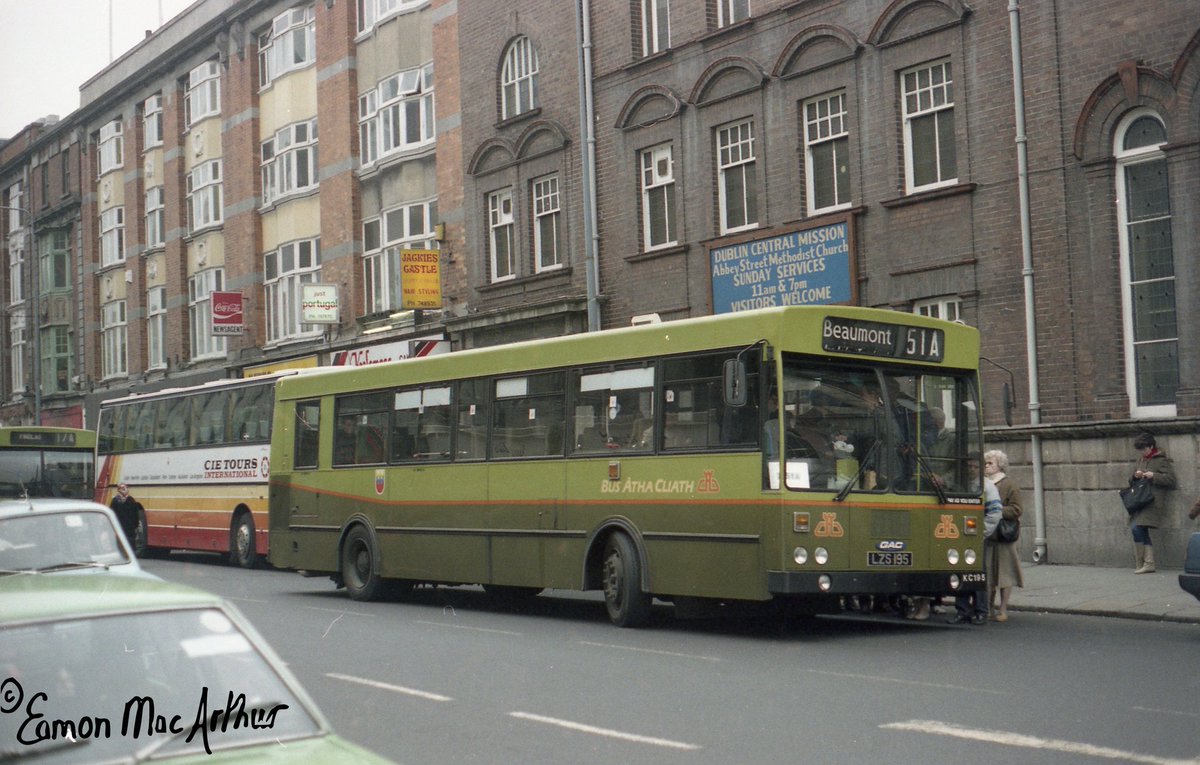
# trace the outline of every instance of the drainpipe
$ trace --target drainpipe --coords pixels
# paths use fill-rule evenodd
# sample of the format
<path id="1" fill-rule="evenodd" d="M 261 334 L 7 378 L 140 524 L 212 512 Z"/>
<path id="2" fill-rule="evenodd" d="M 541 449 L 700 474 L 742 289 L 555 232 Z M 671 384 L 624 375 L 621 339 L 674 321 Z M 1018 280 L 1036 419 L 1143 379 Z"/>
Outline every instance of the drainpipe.
<path id="1" fill-rule="evenodd" d="M 1018 0 L 1009 0 L 1009 7 L 1016 135 L 1023 272 L 1026 343 L 1029 383 L 1029 405 L 1031 425 L 1037 426 L 1041 424 L 1035 305 L 1034 300 L 1034 273 L 1032 252 L 1030 204 L 1021 39 Z M 1040 435 L 1035 431 L 1031 437 L 1031 450 L 1034 486 L 1033 490 L 1036 528 L 1033 561 L 1039 564 L 1047 562 L 1047 545 L 1044 501 L 1043 466 Z"/>
<path id="2" fill-rule="evenodd" d="M 600 330 L 600 318 L 598 298 L 599 284 L 597 255 L 599 243 L 597 218 L 595 167 L 595 119 L 592 86 L 592 47 L 590 23 L 590 0 L 578 0 L 575 4 L 577 36 L 579 47 L 580 126 L 583 136 L 581 147 L 582 157 L 582 183 L 584 208 L 583 212 L 588 331 Z"/>

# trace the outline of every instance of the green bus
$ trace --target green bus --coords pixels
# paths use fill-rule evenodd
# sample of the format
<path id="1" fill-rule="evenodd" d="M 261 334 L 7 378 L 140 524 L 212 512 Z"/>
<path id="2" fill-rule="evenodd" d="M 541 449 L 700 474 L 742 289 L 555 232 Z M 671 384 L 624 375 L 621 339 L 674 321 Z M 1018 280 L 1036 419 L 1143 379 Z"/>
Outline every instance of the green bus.
<path id="1" fill-rule="evenodd" d="M 58 497 L 92 499 L 95 486 L 95 434 L 89 430 L 63 427 L 39 426 L 0 427 L 0 498 L 39 497 Z"/>
<path id="2" fill-rule="evenodd" d="M 355 599 L 368 600 L 417 585 L 476 585 L 509 596 L 554 589 L 602 590 L 609 617 L 618 626 L 641 626 L 649 618 L 652 598 L 684 604 L 778 599 L 812 613 L 836 610 L 846 596 L 946 596 L 984 588 L 978 331 L 964 325 L 886 310 L 825 306 L 779 308 L 652 324 L 445 354 L 437 357 L 281 378 L 276 389 L 269 500 L 270 560 L 276 567 L 329 576 Z"/>

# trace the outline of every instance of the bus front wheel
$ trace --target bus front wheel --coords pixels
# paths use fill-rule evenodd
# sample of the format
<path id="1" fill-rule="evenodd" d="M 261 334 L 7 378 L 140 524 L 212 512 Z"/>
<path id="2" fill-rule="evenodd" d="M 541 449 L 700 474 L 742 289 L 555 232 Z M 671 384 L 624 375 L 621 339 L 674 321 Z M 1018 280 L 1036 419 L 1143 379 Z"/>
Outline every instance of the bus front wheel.
<path id="1" fill-rule="evenodd" d="M 382 592 L 382 579 L 375 570 L 375 554 L 370 535 L 362 526 L 356 526 L 347 533 L 342 545 L 341 556 L 341 574 L 344 586 L 352 599 L 363 601 L 375 600 Z"/>
<path id="2" fill-rule="evenodd" d="M 651 596 L 641 590 L 642 564 L 635 546 L 628 536 L 618 533 L 612 535 L 606 543 L 603 560 L 603 587 L 605 603 L 610 620 L 618 627 L 641 627 L 648 622 L 651 612 Z"/>
<path id="3" fill-rule="evenodd" d="M 249 512 L 242 512 L 235 520 L 232 534 L 230 556 L 231 563 L 246 569 L 254 569 L 259 561 L 256 551 L 255 528 L 252 516 Z"/>

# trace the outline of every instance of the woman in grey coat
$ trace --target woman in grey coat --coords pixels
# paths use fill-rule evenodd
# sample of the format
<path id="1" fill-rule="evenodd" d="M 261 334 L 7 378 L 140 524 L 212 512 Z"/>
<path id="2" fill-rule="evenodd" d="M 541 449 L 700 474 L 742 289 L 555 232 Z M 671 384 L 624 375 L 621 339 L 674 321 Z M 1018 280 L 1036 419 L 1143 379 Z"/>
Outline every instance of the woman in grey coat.
<path id="1" fill-rule="evenodd" d="M 1133 445 L 1140 454 L 1129 482 L 1131 484 L 1140 479 L 1149 478 L 1155 501 L 1132 515 L 1130 521 L 1135 551 L 1135 574 L 1150 573 L 1156 571 L 1152 543 L 1149 530 L 1165 525 L 1168 519 L 1167 500 L 1167 491 L 1175 488 L 1177 484 L 1173 463 L 1168 456 L 1157 448 L 1155 439 L 1150 433 L 1143 433 L 1136 438 Z"/>

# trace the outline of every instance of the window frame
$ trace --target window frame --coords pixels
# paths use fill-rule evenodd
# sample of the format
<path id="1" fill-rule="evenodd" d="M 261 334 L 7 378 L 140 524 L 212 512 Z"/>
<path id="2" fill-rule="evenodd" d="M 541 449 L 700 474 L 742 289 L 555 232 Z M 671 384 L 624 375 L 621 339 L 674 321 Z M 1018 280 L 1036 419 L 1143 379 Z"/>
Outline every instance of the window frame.
<path id="1" fill-rule="evenodd" d="M 163 98 L 161 93 L 156 93 L 143 101 L 142 109 L 143 131 L 143 151 L 163 145 L 164 140 L 163 127 Z"/>
<path id="2" fill-rule="evenodd" d="M 500 82 L 501 120 L 508 120 L 539 109 L 538 87 L 539 61 L 536 49 L 528 36 L 522 35 L 513 40 L 506 49 L 501 70 Z"/>
<path id="3" fill-rule="evenodd" d="M 674 148 L 670 141 L 643 149 L 640 153 L 639 164 L 641 186 L 642 250 L 648 252 L 678 245 Z M 655 241 L 655 232 L 658 227 L 654 225 L 656 200 L 660 193 L 662 198 L 660 204 L 663 212 L 662 241 Z M 660 172 L 661 162 L 665 159 L 669 171 L 665 174 Z"/>
<path id="4" fill-rule="evenodd" d="M 321 266 L 320 237 L 314 237 L 289 241 L 264 254 L 263 288 L 266 311 L 266 341 L 268 346 L 318 336 L 322 326 L 300 322 L 300 299 L 303 284 L 320 282 Z M 293 247 L 291 268 L 285 267 L 287 256 L 284 252 Z M 303 265 L 304 258 L 303 251 L 308 246 L 307 265 Z"/>
<path id="5" fill-rule="evenodd" d="M 846 91 L 842 90 L 803 100 L 801 108 L 804 128 L 806 198 L 808 214 L 812 216 L 847 209 L 851 206 L 851 183 L 849 167 L 850 156 L 847 99 Z M 818 204 L 818 152 L 824 152 L 827 146 L 830 152 L 828 185 L 833 189 L 833 204 Z M 846 165 L 845 186 L 845 195 L 843 200 L 838 170 L 839 158 Z M 820 113 L 823 105 L 826 112 Z"/>
<path id="6" fill-rule="evenodd" d="M 558 173 L 552 173 L 532 179 L 530 187 L 531 191 L 530 206 L 532 217 L 535 273 L 541 273 L 560 269 L 564 266 L 562 239 L 562 209 L 559 177 Z M 546 227 L 551 229 L 548 233 Z"/>
<path id="7" fill-rule="evenodd" d="M 1175 417 L 1177 413 L 1176 402 L 1141 404 L 1139 385 L 1142 361 L 1139 357 L 1139 346 L 1173 344 L 1175 363 L 1175 394 L 1179 387 L 1179 342 L 1177 274 L 1174 267 L 1173 216 L 1170 207 L 1170 187 L 1169 168 L 1163 147 L 1167 144 L 1165 121 L 1155 112 L 1147 108 L 1138 108 L 1123 117 L 1114 132 L 1113 151 L 1115 166 L 1116 220 L 1117 224 L 1122 308 L 1122 342 L 1125 359 L 1125 385 L 1132 417 L 1141 418 Z M 1171 281 L 1172 312 L 1175 332 L 1173 337 L 1139 338 L 1135 306 L 1139 301 L 1134 295 L 1139 285 Z M 1166 221 L 1168 240 L 1171 244 L 1170 257 L 1163 259 L 1172 265 L 1170 276 L 1150 274 L 1145 278 L 1136 278 L 1135 269 L 1138 265 L 1131 243 L 1131 228 L 1154 221 Z M 1131 168 L 1160 162 L 1162 167 L 1166 212 L 1153 219 L 1147 218 L 1131 219 L 1130 203 L 1132 194 L 1128 188 L 1128 175 Z M 1163 142 L 1126 149 L 1124 145 L 1133 127 L 1146 117 L 1155 120 L 1163 133 Z"/>
<path id="8" fill-rule="evenodd" d="M 101 359 L 102 365 L 101 372 L 103 380 L 111 379 L 128 375 L 127 303 L 124 299 L 106 302 L 101 307 L 101 340 L 102 350 Z"/>
<path id="9" fill-rule="evenodd" d="M 124 164 L 123 131 L 123 122 L 119 117 L 100 127 L 98 142 L 98 175 L 102 176 L 108 173 L 121 170 Z"/>
<path id="10" fill-rule="evenodd" d="M 437 213 L 437 200 L 431 199 L 391 208 L 382 212 L 377 216 L 363 221 L 363 240 L 364 244 L 363 265 L 365 315 L 401 310 L 401 287 L 403 278 L 400 261 L 401 250 L 416 249 L 437 249 L 433 228 Z M 368 233 L 369 228 L 376 230 L 374 236 Z"/>
<path id="11" fill-rule="evenodd" d="M 316 63 L 315 39 L 315 5 L 311 5 L 291 8 L 274 17 L 268 29 L 258 36 L 259 48 L 259 90 L 266 89 L 276 80 L 292 72 L 298 71 Z"/>
<path id="12" fill-rule="evenodd" d="M 208 228 L 223 225 L 223 200 L 222 159 L 215 159 L 201 163 L 193 168 L 186 176 L 186 193 L 189 228 L 189 233 L 193 234 Z"/>
<path id="13" fill-rule="evenodd" d="M 262 185 L 262 206 L 267 206 L 293 195 L 302 194 L 316 189 L 319 183 L 318 172 L 318 129 L 316 118 L 287 125 L 260 144 L 260 166 Z"/>
<path id="14" fill-rule="evenodd" d="M 227 349 L 227 337 L 214 335 L 212 331 L 212 292 L 224 290 L 224 269 L 219 267 L 199 271 L 188 277 L 188 309 L 191 358 L 195 360 L 226 357 Z"/>
<path id="15" fill-rule="evenodd" d="M 717 0 L 717 22 L 718 28 L 724 28 L 745 20 L 751 17 L 752 13 L 750 0 Z"/>
<path id="16" fill-rule="evenodd" d="M 491 283 L 497 283 L 515 279 L 517 275 L 515 248 L 515 200 L 512 187 L 505 187 L 487 194 L 488 239 L 490 268 L 489 273 Z M 500 270 L 499 243 L 504 243 L 504 272 Z M 503 205 L 506 200 L 508 205 L 508 212 L 503 211 Z"/>
<path id="17" fill-rule="evenodd" d="M 101 268 L 125 262 L 124 241 L 124 206 L 115 206 L 101 211 L 99 221 Z"/>
<path id="18" fill-rule="evenodd" d="M 718 189 L 719 233 L 724 235 L 758 228 L 757 185 L 758 181 L 756 143 L 753 119 L 746 119 L 720 126 L 716 130 L 716 150 Z M 741 211 L 744 218 L 743 222 L 730 224 L 730 212 L 731 191 L 737 191 L 739 187 L 741 192 Z M 733 188 L 733 181 L 739 181 L 738 188 Z"/>
<path id="19" fill-rule="evenodd" d="M 903 130 L 905 189 L 908 195 L 954 185 L 958 182 L 957 163 L 957 145 L 952 63 L 948 57 L 900 71 L 899 80 Z M 933 147 L 917 147 L 915 143 L 914 124 L 931 118 L 933 122 Z M 920 169 L 918 161 L 926 151 L 933 151 L 936 179 L 918 185 L 917 174 Z M 928 95 L 928 105 L 922 105 L 922 98 Z M 922 84 L 921 73 L 926 73 L 927 81 Z M 948 118 L 949 126 L 943 123 Z"/>
<path id="20" fill-rule="evenodd" d="M 165 322 L 167 310 L 166 301 L 166 286 L 154 286 L 147 289 L 146 305 L 147 319 L 147 370 L 165 369 L 167 365 L 166 340 L 165 334 L 166 330 Z"/>
<path id="21" fill-rule="evenodd" d="M 220 86 L 220 63 L 214 59 L 205 62 L 192 69 L 188 75 L 185 90 L 185 131 L 201 121 L 213 116 L 219 116 L 221 109 Z"/>
<path id="22" fill-rule="evenodd" d="M 666 50 L 670 48 L 670 0 L 641 0 L 640 4 L 641 18 L 642 57 L 648 57 Z"/>
<path id="23" fill-rule="evenodd" d="M 145 195 L 145 213 L 146 249 L 149 250 L 165 246 L 165 206 L 164 202 L 165 192 L 165 186 L 160 185 L 147 188 Z"/>

